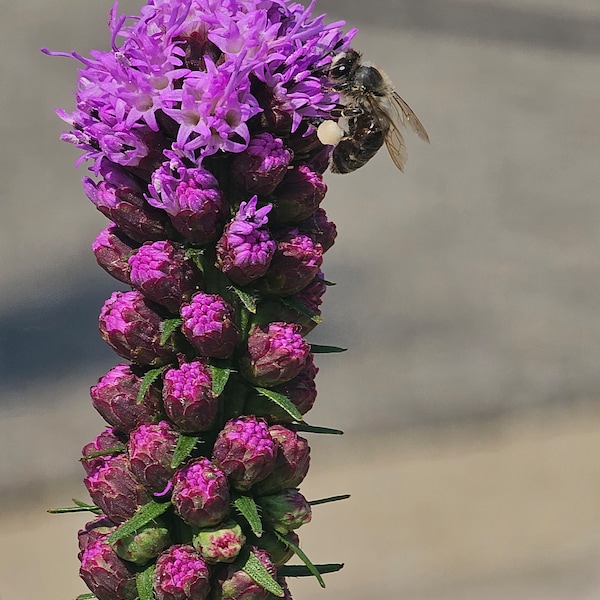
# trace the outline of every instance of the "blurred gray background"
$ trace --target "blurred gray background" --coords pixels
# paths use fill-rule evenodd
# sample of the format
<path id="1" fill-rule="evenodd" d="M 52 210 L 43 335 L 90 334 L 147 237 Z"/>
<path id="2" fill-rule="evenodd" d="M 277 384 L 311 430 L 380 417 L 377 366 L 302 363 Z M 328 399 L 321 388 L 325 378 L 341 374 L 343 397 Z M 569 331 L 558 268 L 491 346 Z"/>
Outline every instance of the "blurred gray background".
<path id="1" fill-rule="evenodd" d="M 315 509 L 314 523 L 302 530 L 303 549 L 317 562 L 345 561 L 346 569 L 327 578 L 328 589 L 322 592 L 314 580 L 292 581 L 294 597 L 330 600 L 399 597 L 415 600 L 583 600 L 600 599 L 600 91 L 600 3 L 596 0 L 319 0 L 318 8 L 361 29 L 354 45 L 385 70 L 429 130 L 431 146 L 410 135 L 408 172 L 400 175 L 384 152 L 363 169 L 349 176 L 328 176 L 329 191 L 324 205 L 340 234 L 324 265 L 327 278 L 338 283 L 325 297 L 323 322 L 310 341 L 348 346 L 347 354 L 319 357 L 319 397 L 310 422 L 345 429 L 343 438 L 312 438 L 313 466 L 302 490 L 311 498 L 350 492 L 352 500 Z M 104 427 L 89 402 L 88 387 L 118 360 L 100 341 L 96 328 L 97 313 L 116 284 L 96 266 L 89 245 L 106 222 L 86 199 L 79 184 L 86 170 L 71 168 L 79 152 L 57 139 L 64 128 L 53 107 L 73 108 L 77 61 L 41 55 L 38 47 L 87 52 L 108 47 L 108 2 L 75 0 L 0 2 L 1 134 L 0 317 L 0 600 L 43 597 L 47 600 L 65 600 L 87 590 L 77 577 L 76 532 L 86 517 L 46 515 L 45 509 L 85 497 L 78 460 L 80 449 Z M 134 14 L 141 3 L 123 0 L 120 10 Z"/>

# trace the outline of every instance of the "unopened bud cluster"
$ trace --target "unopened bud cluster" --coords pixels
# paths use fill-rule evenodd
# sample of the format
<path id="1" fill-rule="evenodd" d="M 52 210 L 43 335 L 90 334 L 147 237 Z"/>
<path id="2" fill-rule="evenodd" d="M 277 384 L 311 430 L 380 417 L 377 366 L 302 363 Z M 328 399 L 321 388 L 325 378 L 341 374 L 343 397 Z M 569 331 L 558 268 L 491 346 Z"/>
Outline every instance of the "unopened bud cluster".
<path id="1" fill-rule="evenodd" d="M 113 51 L 83 59 L 77 107 L 73 114 L 60 113 L 73 129 L 63 137 L 85 151 L 95 177 L 83 180 L 87 196 L 110 221 L 92 246 L 99 265 L 130 290 L 114 292 L 101 309 L 99 327 L 102 338 L 125 361 L 109 370 L 91 390 L 92 403 L 109 427 L 84 448 L 85 486 L 102 515 L 79 533 L 81 577 L 99 600 L 133 600 L 137 597 L 136 574 L 153 564 L 153 596 L 158 600 L 265 600 L 269 593 L 241 568 L 240 557 L 252 553 L 290 598 L 285 582 L 276 572 L 293 554 L 280 536 L 299 543 L 295 530 L 311 520 L 311 507 L 298 489 L 309 468 L 309 445 L 294 426 L 314 404 L 316 367 L 305 336 L 318 323 L 325 282 L 322 269 L 323 255 L 335 241 L 336 231 L 320 205 L 326 190 L 323 178 L 328 150 L 316 138 L 313 119 L 326 118 L 337 100 L 324 75 L 333 55 L 347 48 L 354 32 L 343 34 L 340 23 L 328 25 L 301 6 L 281 0 L 170 0 L 151 0 L 139 17 L 126 19 L 112 13 Z M 151 502 L 170 503 L 164 514 L 111 544 L 108 537 Z M 257 507 L 265 531 L 259 536 L 233 504 L 242 496 L 249 496 Z M 175 460 L 181 441 L 197 439 L 186 455 Z M 273 401 L 273 396 L 288 399 L 287 407 Z"/>

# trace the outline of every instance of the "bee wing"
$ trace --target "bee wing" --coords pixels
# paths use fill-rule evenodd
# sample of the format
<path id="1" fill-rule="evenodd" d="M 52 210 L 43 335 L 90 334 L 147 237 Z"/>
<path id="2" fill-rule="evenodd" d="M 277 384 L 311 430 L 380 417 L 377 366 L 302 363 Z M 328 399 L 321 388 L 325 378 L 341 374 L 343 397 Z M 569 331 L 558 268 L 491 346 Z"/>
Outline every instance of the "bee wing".
<path id="1" fill-rule="evenodd" d="M 397 109 L 393 110 L 394 114 L 390 114 L 386 108 L 373 97 L 369 97 L 369 102 L 372 113 L 377 119 L 382 131 L 385 133 L 384 140 L 390 156 L 398 169 L 403 172 L 408 157 L 407 150 L 402 133 L 396 123 L 397 122 L 404 123 L 404 120 L 399 117 Z"/>
<path id="2" fill-rule="evenodd" d="M 389 103 L 398 119 L 398 121 L 418 135 L 423 141 L 430 142 L 429 137 L 423 125 L 410 107 L 394 89 L 391 95 L 392 101 Z"/>

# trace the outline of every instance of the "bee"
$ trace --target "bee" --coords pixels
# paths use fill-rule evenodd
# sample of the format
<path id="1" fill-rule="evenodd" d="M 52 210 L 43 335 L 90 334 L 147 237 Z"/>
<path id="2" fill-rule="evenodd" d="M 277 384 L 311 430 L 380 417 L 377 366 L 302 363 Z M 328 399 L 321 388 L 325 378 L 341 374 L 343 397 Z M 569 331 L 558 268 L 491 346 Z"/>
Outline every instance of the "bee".
<path id="1" fill-rule="evenodd" d="M 328 71 L 328 77 L 334 90 L 340 93 L 342 105 L 332 113 L 340 119 L 337 124 L 333 121 L 325 121 L 320 125 L 317 133 L 324 144 L 333 144 L 334 148 L 330 159 L 330 171 L 337 173 L 349 173 L 366 164 L 385 143 L 392 159 L 397 168 L 403 171 L 407 158 L 407 153 L 401 128 L 409 128 L 423 140 L 429 142 L 429 137 L 424 127 L 413 111 L 396 91 L 385 73 L 369 62 L 363 61 L 360 53 L 351 49 L 335 56 Z"/>

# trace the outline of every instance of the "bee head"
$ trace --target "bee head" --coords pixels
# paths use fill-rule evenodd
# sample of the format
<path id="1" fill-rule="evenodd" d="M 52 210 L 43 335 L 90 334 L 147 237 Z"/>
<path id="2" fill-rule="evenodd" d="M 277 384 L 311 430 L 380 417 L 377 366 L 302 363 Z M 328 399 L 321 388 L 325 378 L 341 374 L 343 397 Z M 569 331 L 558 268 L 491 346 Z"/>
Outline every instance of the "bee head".
<path id="1" fill-rule="evenodd" d="M 342 81 L 350 79 L 360 63 L 360 55 L 356 50 L 351 49 L 346 52 L 340 53 L 333 57 L 329 72 L 329 77 L 334 81 Z"/>

